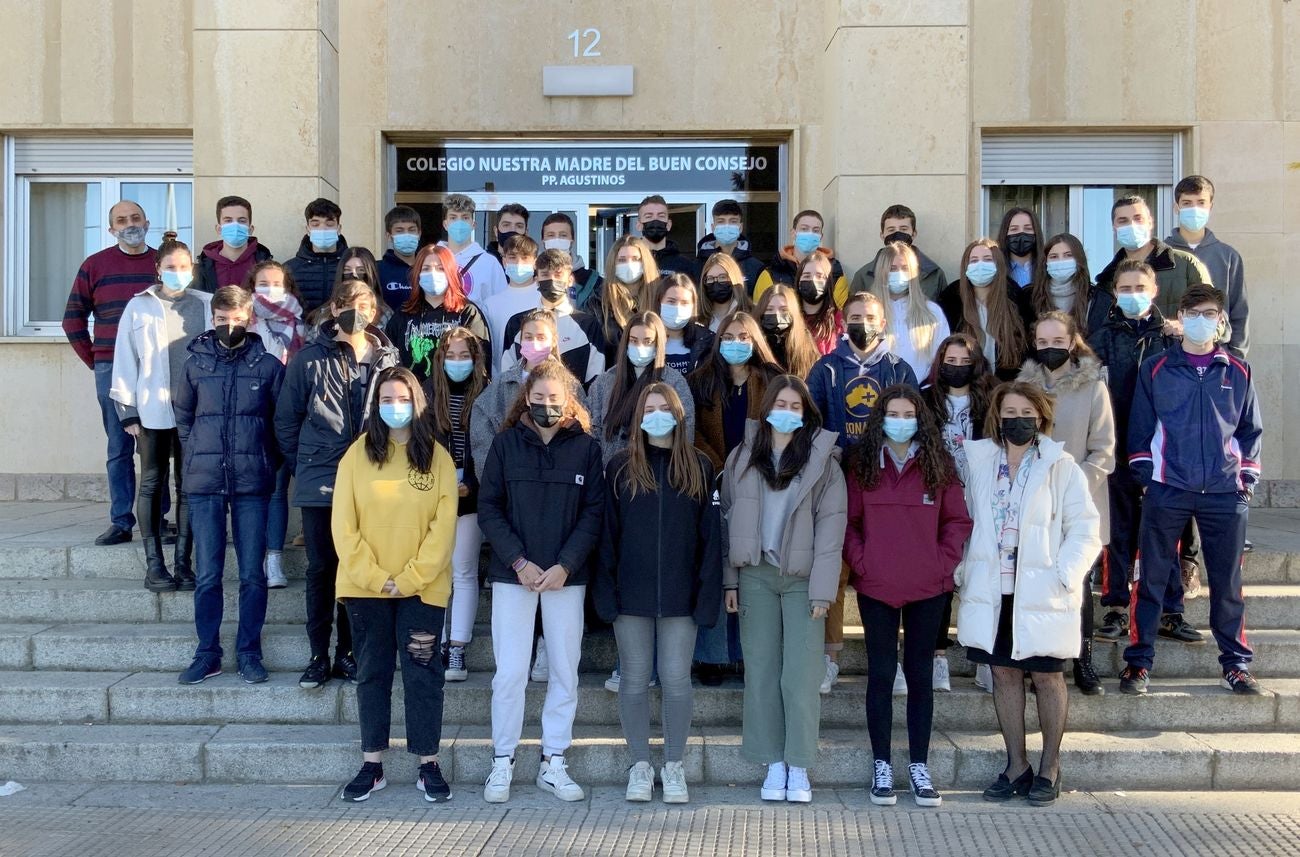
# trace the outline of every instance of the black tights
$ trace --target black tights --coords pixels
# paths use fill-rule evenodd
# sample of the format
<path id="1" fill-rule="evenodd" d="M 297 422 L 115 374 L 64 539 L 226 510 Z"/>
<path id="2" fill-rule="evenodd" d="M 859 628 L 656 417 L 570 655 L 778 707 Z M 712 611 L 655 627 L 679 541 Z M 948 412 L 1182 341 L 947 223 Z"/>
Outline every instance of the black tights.
<path id="1" fill-rule="evenodd" d="M 927 763 L 933 716 L 933 650 L 945 603 L 945 595 L 939 595 L 897 608 L 860 594 L 858 601 L 865 634 L 868 674 L 866 698 L 866 715 L 874 759 L 887 761 L 891 759 L 893 697 L 892 690 L 898 661 L 897 644 L 900 621 L 903 629 L 903 670 L 907 683 L 907 717 L 910 763 Z"/>

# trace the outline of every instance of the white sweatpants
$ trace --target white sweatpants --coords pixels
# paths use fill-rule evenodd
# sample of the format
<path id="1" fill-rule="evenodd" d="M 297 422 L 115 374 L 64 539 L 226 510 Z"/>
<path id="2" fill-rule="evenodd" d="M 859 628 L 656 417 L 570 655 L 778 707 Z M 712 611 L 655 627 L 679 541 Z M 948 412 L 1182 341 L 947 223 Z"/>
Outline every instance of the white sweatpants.
<path id="1" fill-rule="evenodd" d="M 478 525 L 477 512 L 460 516 L 457 520 L 452 558 L 452 572 L 453 592 L 448 618 L 449 631 L 446 640 L 464 643 L 471 643 L 477 611 L 479 588 L 478 584 L 480 552 L 483 538 Z"/>
<path id="2" fill-rule="evenodd" d="M 521 737 L 537 607 L 540 601 L 549 672 L 549 680 L 542 711 L 542 750 L 544 755 L 564 754 L 570 746 L 577 703 L 578 672 L 583 632 L 585 585 L 566 586 L 559 590 L 536 593 L 519 584 L 493 582 L 492 587 L 492 636 L 496 665 L 492 686 L 491 713 L 495 756 L 514 756 Z"/>

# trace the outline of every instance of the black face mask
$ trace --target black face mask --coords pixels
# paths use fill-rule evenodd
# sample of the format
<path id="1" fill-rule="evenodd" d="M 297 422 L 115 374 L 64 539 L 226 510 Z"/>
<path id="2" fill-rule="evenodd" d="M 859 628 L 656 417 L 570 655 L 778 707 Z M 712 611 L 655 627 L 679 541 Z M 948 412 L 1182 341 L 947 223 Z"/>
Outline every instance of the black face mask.
<path id="1" fill-rule="evenodd" d="M 336 319 L 338 326 L 345 334 L 354 335 L 365 330 L 367 326 L 367 321 L 354 309 L 350 308 L 341 312 Z"/>
<path id="2" fill-rule="evenodd" d="M 897 231 L 885 236 L 884 241 L 885 245 L 896 242 L 900 242 L 910 246 L 913 241 L 913 236 L 905 232 Z"/>
<path id="3" fill-rule="evenodd" d="M 958 365 L 945 363 L 940 365 L 938 372 L 939 379 L 950 388 L 959 388 L 968 386 L 974 375 L 974 364 Z"/>
<path id="4" fill-rule="evenodd" d="M 665 239 L 668 233 L 668 224 L 664 221 L 659 220 L 646 222 L 641 225 L 642 234 L 644 238 L 652 243 L 657 243 Z"/>
<path id="5" fill-rule="evenodd" d="M 502 247 L 507 240 L 514 236 L 521 234 L 514 231 L 508 231 L 504 232 L 497 232 L 498 251 Z"/>
<path id="6" fill-rule="evenodd" d="M 567 293 L 568 289 L 567 284 L 561 281 L 552 279 L 545 279 L 537 281 L 537 288 L 542 299 L 550 303 L 558 303 Z"/>
<path id="7" fill-rule="evenodd" d="M 792 324 L 792 317 L 789 312 L 781 311 L 783 312 L 772 312 L 764 313 L 761 319 L 761 326 L 764 332 L 770 335 L 783 336 L 788 331 Z"/>
<path id="8" fill-rule="evenodd" d="M 530 403 L 529 412 L 534 424 L 541 428 L 550 428 L 556 425 L 562 417 L 563 409 L 561 405 L 551 405 L 535 403 Z"/>
<path id="9" fill-rule="evenodd" d="M 798 283 L 797 290 L 802 300 L 809 303 L 816 303 L 820 301 L 825 294 L 827 285 L 826 281 L 821 281 L 810 279 L 801 279 Z"/>
<path id="10" fill-rule="evenodd" d="M 877 328 L 869 327 L 863 322 L 851 322 L 846 325 L 846 332 L 851 343 L 860 350 L 864 350 L 879 337 L 880 332 Z"/>
<path id="11" fill-rule="evenodd" d="M 1038 433 L 1038 419 L 1033 417 L 1003 417 L 1001 421 L 1001 433 L 1004 440 L 1012 445 L 1023 446 L 1031 442 Z"/>
<path id="12" fill-rule="evenodd" d="M 1018 256 L 1027 256 L 1034 252 L 1036 245 L 1036 235 L 1029 233 L 1018 233 L 1007 237 L 1007 248 L 1011 255 Z"/>
<path id="13" fill-rule="evenodd" d="M 219 343 L 229 349 L 237 348 L 245 342 L 247 331 L 246 325 L 223 324 L 215 326 L 214 330 Z"/>
<path id="14" fill-rule="evenodd" d="M 709 301 L 716 304 L 725 304 L 730 302 L 734 296 L 734 285 L 728 280 L 706 280 L 704 284 L 705 294 Z"/>
<path id="15" fill-rule="evenodd" d="M 1036 357 L 1037 361 L 1048 369 L 1054 371 L 1064 365 L 1070 359 L 1070 353 L 1068 349 L 1062 348 L 1053 347 L 1049 348 L 1040 348 L 1036 350 Z"/>

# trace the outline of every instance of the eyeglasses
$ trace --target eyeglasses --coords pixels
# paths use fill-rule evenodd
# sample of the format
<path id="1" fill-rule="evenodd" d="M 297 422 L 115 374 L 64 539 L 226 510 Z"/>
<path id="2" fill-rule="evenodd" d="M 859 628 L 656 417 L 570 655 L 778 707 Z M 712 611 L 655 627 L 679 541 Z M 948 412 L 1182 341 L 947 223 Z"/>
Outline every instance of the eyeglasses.
<path id="1" fill-rule="evenodd" d="M 1221 310 L 1217 309 L 1212 309 L 1203 311 L 1187 310 L 1182 310 L 1183 317 L 1189 319 L 1199 317 L 1212 321 L 1218 321 L 1220 318 Z"/>
<path id="2" fill-rule="evenodd" d="M 729 279 L 725 278 L 713 278 L 711 279 L 706 279 L 703 283 L 707 286 L 721 286 L 730 287 L 733 285 Z"/>

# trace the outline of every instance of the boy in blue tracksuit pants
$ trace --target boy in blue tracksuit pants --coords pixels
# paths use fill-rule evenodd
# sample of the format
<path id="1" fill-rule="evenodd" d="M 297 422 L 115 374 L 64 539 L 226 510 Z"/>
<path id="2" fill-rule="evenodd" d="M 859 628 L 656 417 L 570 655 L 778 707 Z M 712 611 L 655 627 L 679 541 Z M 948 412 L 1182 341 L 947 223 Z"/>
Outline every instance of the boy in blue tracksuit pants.
<path id="1" fill-rule="evenodd" d="M 1259 479 L 1263 427 L 1249 366 L 1215 342 L 1224 320 L 1224 294 L 1210 286 L 1192 286 L 1179 301 L 1179 315 L 1184 335 L 1183 343 L 1145 361 L 1140 368 L 1129 424 L 1129 465 L 1146 490 L 1141 535 L 1141 567 L 1130 608 L 1132 629 L 1119 689 L 1126 693 L 1145 693 L 1154 657 L 1154 644 L 1168 575 L 1173 573 L 1179 536 L 1189 518 L 1197 520 L 1210 589 L 1210 625 L 1219 648 L 1224 687 L 1238 694 L 1259 694 L 1258 684 L 1249 671 L 1253 653 L 1246 639 L 1240 573 L 1250 498 Z"/>

